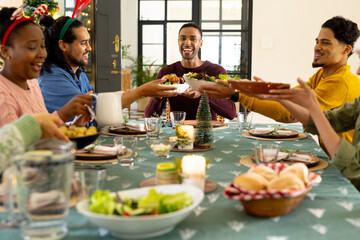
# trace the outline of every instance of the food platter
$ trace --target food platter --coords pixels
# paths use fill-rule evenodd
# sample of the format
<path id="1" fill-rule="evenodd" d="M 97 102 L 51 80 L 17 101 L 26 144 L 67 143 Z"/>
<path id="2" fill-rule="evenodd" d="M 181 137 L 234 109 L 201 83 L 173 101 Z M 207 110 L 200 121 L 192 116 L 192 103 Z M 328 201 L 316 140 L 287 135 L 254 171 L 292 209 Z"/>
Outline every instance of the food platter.
<path id="1" fill-rule="evenodd" d="M 236 80 L 228 80 L 233 89 L 237 89 L 241 92 L 246 92 L 256 94 L 265 94 L 269 93 L 269 90 L 274 89 L 288 89 L 290 88 L 290 84 L 279 83 L 261 82 L 252 81 Z"/>
<path id="2" fill-rule="evenodd" d="M 264 133 L 255 133 L 255 129 L 251 129 L 250 131 L 249 129 L 249 134 L 252 136 L 266 138 L 280 138 L 278 139 L 285 138 L 290 138 L 297 137 L 299 134 L 299 132 L 294 130 L 288 129 L 279 129 L 279 132 L 274 134 Z M 283 134 L 282 132 L 283 130 Z"/>
<path id="3" fill-rule="evenodd" d="M 213 85 L 219 85 L 214 82 L 209 81 L 201 80 L 194 78 L 186 78 L 184 75 L 184 78 L 187 84 L 195 91 L 202 85 L 210 86 Z"/>

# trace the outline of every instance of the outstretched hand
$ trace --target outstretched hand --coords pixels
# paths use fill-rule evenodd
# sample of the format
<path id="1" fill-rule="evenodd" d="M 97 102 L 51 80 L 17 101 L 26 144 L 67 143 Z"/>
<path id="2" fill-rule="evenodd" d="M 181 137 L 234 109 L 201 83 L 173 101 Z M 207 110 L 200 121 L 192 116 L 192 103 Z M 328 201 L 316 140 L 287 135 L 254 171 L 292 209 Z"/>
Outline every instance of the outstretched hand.
<path id="1" fill-rule="evenodd" d="M 58 125 L 62 124 L 62 121 L 54 115 L 46 113 L 39 113 L 33 115 L 34 119 L 37 121 L 40 126 L 42 133 L 42 134 L 41 138 L 46 139 L 44 138 L 59 139 L 68 142 L 69 142 L 69 139 L 59 130 Z"/>
<path id="2" fill-rule="evenodd" d="M 287 100 L 306 108 L 310 110 L 312 109 L 319 104 L 317 97 L 314 91 L 304 82 L 299 78 L 297 80 L 301 87 L 301 88 L 282 89 L 276 90 L 275 89 L 271 90 L 270 89 L 270 94 L 268 94 L 264 95 L 264 98 L 269 100 L 273 100 L 281 102 L 282 101 Z"/>
<path id="3" fill-rule="evenodd" d="M 188 88 L 182 93 L 180 94 L 183 96 L 189 98 L 195 99 L 200 97 L 202 93 L 198 92 L 199 91 L 194 91 L 193 89 L 189 87 L 190 88 Z"/>
<path id="4" fill-rule="evenodd" d="M 235 91 L 233 90 L 228 82 L 223 80 L 218 79 L 214 81 L 219 85 L 210 85 L 212 86 L 207 85 L 203 85 L 197 90 L 201 93 L 205 92 L 208 96 L 215 98 L 222 99 L 226 98 L 230 98 Z"/>
<path id="5" fill-rule="evenodd" d="M 138 97 L 158 97 L 156 98 L 165 97 L 173 97 L 177 95 L 177 92 L 173 92 L 169 90 L 176 90 L 176 87 L 164 86 L 159 85 L 163 83 L 167 80 L 163 79 L 159 79 L 144 84 L 138 87 L 138 89 L 140 92 L 140 94 L 141 96 Z"/>

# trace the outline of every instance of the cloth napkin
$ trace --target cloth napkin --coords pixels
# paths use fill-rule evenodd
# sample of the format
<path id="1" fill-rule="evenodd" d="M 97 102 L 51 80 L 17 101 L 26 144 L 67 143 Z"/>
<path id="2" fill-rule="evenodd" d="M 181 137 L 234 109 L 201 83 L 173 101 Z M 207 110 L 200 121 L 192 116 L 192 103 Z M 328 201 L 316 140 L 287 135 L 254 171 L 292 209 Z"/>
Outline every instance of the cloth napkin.
<path id="1" fill-rule="evenodd" d="M 62 192 L 58 190 L 50 190 L 52 191 L 44 192 L 34 192 L 30 194 L 28 202 L 28 208 L 31 210 L 35 210 L 42 207 L 53 204 L 61 204 L 66 202 L 66 198 L 63 192 Z"/>
<path id="2" fill-rule="evenodd" d="M 117 153 L 117 147 L 115 146 L 112 147 L 108 146 L 95 146 L 94 151 L 93 149 L 93 153 L 101 154 L 112 155 L 116 155 Z M 89 145 L 84 148 L 86 151 L 90 151 L 88 150 L 94 145 L 92 144 Z"/>
<path id="3" fill-rule="evenodd" d="M 266 134 L 274 130 L 274 128 L 256 128 L 255 127 L 254 134 Z M 288 130 L 277 130 L 277 134 L 282 135 L 290 135 L 292 132 Z"/>
<path id="4" fill-rule="evenodd" d="M 112 127 L 115 128 L 125 128 L 125 127 L 131 130 L 138 131 L 145 131 L 145 125 L 140 123 L 141 124 L 128 123 L 124 124 L 123 122 L 122 124 Z"/>
<path id="5" fill-rule="evenodd" d="M 290 160 L 291 162 L 291 160 L 295 161 L 302 162 L 306 163 L 311 162 L 312 158 L 310 155 L 302 154 L 298 154 L 294 153 L 293 156 L 288 158 L 288 160 Z M 288 153 L 284 152 L 279 152 L 278 155 L 277 159 L 280 160 L 285 159 L 288 155 Z"/>

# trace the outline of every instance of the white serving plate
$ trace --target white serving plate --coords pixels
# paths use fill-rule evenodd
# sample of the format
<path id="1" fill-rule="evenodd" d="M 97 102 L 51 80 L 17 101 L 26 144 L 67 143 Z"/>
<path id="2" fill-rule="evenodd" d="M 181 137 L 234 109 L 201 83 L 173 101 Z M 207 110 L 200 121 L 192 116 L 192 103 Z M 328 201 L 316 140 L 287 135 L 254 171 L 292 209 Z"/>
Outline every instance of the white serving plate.
<path id="1" fill-rule="evenodd" d="M 195 91 L 197 91 L 197 90 L 201 85 L 205 85 L 209 86 L 214 85 L 219 85 L 214 82 L 207 81 L 203 80 L 201 80 L 194 78 L 188 78 L 184 76 L 183 77 L 184 79 L 187 84 Z"/>
<path id="2" fill-rule="evenodd" d="M 174 229 L 174 227 L 188 216 L 194 208 L 198 206 L 202 201 L 204 197 L 204 194 L 202 190 L 194 186 L 176 184 L 172 185 L 164 185 L 151 187 L 147 187 L 121 191 L 120 194 L 125 194 L 131 198 L 136 198 L 147 195 L 150 188 L 154 188 L 159 193 L 173 194 L 181 192 L 187 192 L 192 196 L 194 204 L 175 212 L 165 214 L 138 216 L 127 216 L 107 215 L 90 212 L 89 207 L 89 199 L 81 200 L 76 206 L 77 211 L 89 219 L 93 223 L 98 226 L 106 229 L 110 231 L 111 235 L 118 238 L 133 239 L 148 238 L 162 235 L 169 232 Z"/>
<path id="3" fill-rule="evenodd" d="M 189 88 L 189 85 L 186 83 L 182 84 L 168 85 L 162 85 L 160 86 L 169 87 L 175 87 L 178 89 L 174 90 L 170 90 L 168 91 L 180 93 L 186 92 L 184 91 Z"/>

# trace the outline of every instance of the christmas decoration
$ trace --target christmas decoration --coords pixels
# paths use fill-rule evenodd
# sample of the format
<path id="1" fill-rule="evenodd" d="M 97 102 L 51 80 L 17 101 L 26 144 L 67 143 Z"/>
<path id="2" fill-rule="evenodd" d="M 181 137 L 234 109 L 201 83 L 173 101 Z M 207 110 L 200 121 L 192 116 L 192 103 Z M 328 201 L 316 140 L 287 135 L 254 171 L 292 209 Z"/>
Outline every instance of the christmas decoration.
<path id="1" fill-rule="evenodd" d="M 52 15 L 53 17 L 59 10 L 58 3 L 53 0 L 24 0 L 24 1 L 23 5 L 22 5 L 25 16 L 31 16 L 36 10 L 39 6 L 43 4 L 47 5 L 47 7 L 48 13 Z M 35 16 L 35 22 L 39 22 L 38 21 L 40 17 L 40 14 Z"/>
<path id="2" fill-rule="evenodd" d="M 211 115 L 210 108 L 207 96 L 204 92 L 201 98 L 197 112 L 197 121 L 196 128 L 195 141 L 195 145 L 201 148 L 207 148 L 211 147 L 211 143 L 213 140 L 213 135 L 211 123 Z"/>

